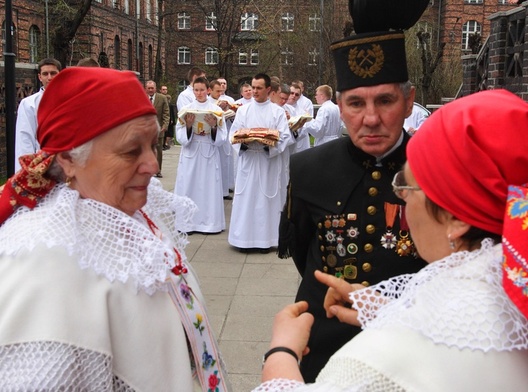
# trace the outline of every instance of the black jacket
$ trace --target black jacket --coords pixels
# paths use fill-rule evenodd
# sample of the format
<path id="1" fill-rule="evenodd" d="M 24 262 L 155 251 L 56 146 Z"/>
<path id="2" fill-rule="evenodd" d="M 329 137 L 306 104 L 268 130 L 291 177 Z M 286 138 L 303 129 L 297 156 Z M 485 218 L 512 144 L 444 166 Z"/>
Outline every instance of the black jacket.
<path id="1" fill-rule="evenodd" d="M 404 132 L 404 139 L 401 145 L 377 165 L 376 158 L 355 147 L 347 136 L 291 156 L 290 166 L 290 181 L 287 201 L 281 216 L 279 239 L 279 257 L 292 256 L 296 266 L 303 278 L 297 294 L 297 299 L 309 302 L 309 311 L 316 317 L 309 341 L 310 354 L 303 359 L 301 370 L 306 382 L 312 382 L 332 354 L 359 332 L 360 328 L 340 323 L 336 318 L 326 319 L 323 303 L 327 288 L 315 280 L 314 271 L 319 270 L 342 277 L 352 283 L 374 284 L 393 276 L 417 271 L 426 264 L 412 252 L 404 257 L 397 253 L 398 247 L 382 246 L 381 238 L 388 232 L 387 221 L 393 226 L 390 231 L 397 240 L 409 241 L 408 231 L 400 231 L 400 215 L 405 211 L 399 206 L 404 203 L 393 194 L 391 183 L 396 172 L 400 170 L 405 161 L 405 148 L 410 137 Z M 385 203 L 389 203 L 396 215 L 386 214 Z"/>

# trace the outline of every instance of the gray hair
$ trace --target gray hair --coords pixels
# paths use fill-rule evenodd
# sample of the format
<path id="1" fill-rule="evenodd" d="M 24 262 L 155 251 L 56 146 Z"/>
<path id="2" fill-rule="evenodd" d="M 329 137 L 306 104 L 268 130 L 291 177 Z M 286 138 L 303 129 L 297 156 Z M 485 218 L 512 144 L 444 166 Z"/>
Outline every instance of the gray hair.
<path id="1" fill-rule="evenodd" d="M 93 143 L 93 139 L 67 152 L 70 156 L 73 162 L 74 162 L 82 167 L 84 167 L 92 151 Z M 55 180 L 59 182 L 66 182 L 66 175 L 63 169 L 58 162 L 57 159 L 54 159 L 48 171 L 48 175 Z"/>
<path id="2" fill-rule="evenodd" d="M 398 84 L 400 89 L 402 92 L 405 99 L 408 99 L 410 96 L 412 87 L 412 83 L 410 81 L 406 81 Z M 336 100 L 341 100 L 341 92 L 337 91 L 336 94 Z"/>

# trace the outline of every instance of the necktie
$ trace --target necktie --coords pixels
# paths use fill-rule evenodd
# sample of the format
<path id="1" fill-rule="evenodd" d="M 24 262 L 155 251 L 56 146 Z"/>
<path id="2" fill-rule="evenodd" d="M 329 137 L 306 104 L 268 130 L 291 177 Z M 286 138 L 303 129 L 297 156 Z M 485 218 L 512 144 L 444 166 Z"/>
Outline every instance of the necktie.
<path id="1" fill-rule="evenodd" d="M 150 100 L 153 105 L 154 97 L 155 96 L 150 96 Z"/>

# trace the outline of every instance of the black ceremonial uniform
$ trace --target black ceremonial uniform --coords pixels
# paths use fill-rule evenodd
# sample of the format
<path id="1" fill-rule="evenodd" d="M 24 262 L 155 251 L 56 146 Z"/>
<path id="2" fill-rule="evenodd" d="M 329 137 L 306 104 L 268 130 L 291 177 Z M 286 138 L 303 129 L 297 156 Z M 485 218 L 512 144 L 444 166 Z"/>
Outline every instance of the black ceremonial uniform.
<path id="1" fill-rule="evenodd" d="M 303 278 L 298 291 L 296 300 L 306 300 L 309 304 L 309 311 L 315 318 L 309 341 L 310 353 L 302 359 L 301 370 L 306 382 L 312 382 L 332 355 L 362 329 L 326 317 L 323 305 L 327 287 L 315 280 L 314 271 L 319 270 L 344 278 L 351 283 L 361 283 L 367 286 L 400 274 L 416 272 L 426 264 L 416 256 L 408 230 L 401 230 L 400 217 L 404 211 L 401 200 L 393 194 L 391 183 L 396 172 L 400 170 L 405 161 L 405 147 L 410 137 L 404 132 L 402 144 L 377 164 L 376 158 L 355 147 L 349 137 L 344 137 L 291 156 L 290 181 L 287 201 L 281 217 L 279 248 L 279 257 L 292 256 L 296 266 Z"/>

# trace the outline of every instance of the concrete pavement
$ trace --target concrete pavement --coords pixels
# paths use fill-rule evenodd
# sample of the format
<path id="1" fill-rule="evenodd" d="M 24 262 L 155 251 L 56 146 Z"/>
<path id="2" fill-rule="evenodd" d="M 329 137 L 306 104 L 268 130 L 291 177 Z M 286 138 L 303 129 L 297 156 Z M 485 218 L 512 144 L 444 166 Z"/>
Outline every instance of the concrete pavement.
<path id="1" fill-rule="evenodd" d="M 274 251 L 268 254 L 252 253 L 240 253 L 228 244 L 227 240 L 232 201 L 224 200 L 227 229 L 218 235 L 193 234 L 189 239 L 190 243 L 186 249 L 187 257 L 199 276 L 202 290 L 206 298 L 208 312 L 224 358 L 234 392 L 248 392 L 260 383 L 260 376 L 262 355 L 268 350 L 273 316 L 286 305 L 293 302 L 300 279 L 292 259 L 281 260 Z M 173 146 L 168 150 L 163 152 L 162 181 L 165 190 L 173 191 L 176 177 L 177 166 L 181 147 Z"/>

